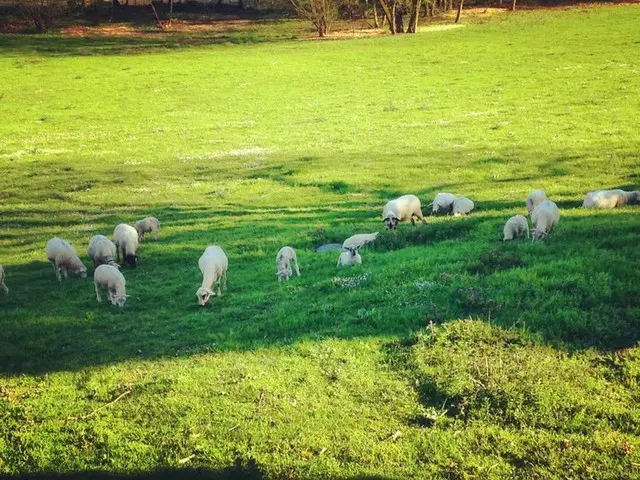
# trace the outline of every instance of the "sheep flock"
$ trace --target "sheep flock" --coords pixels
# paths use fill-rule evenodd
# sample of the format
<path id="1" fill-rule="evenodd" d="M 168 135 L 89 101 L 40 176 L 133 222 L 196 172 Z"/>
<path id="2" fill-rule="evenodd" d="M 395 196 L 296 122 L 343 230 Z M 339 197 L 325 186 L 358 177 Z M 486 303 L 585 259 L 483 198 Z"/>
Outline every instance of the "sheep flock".
<path id="1" fill-rule="evenodd" d="M 145 234 L 150 233 L 157 241 L 160 229 L 160 221 L 155 217 L 146 217 L 132 225 L 121 223 L 115 227 L 111 240 L 104 235 L 95 235 L 89 241 L 87 253 L 94 266 L 94 284 L 97 302 L 102 302 L 102 291 L 107 290 L 109 300 L 114 306 L 123 307 L 127 299 L 125 278 L 116 259 L 131 268 L 137 268 L 139 263 L 138 248 L 145 239 Z M 206 306 L 212 296 L 221 296 L 226 289 L 228 264 L 228 257 L 219 245 L 207 246 L 198 262 L 202 277 L 202 285 L 196 290 L 197 303 L 201 306 Z M 531 234 L 532 241 L 545 240 L 558 225 L 560 218 L 560 208 L 541 190 L 534 190 L 526 199 L 525 206 L 532 225 Z M 69 271 L 82 278 L 87 277 L 87 270 L 74 247 L 63 238 L 53 237 L 47 243 L 45 249 L 46 256 L 53 266 L 56 279 L 60 282 L 68 277 Z M 416 219 L 426 224 L 420 200 L 416 195 L 408 194 L 389 201 L 383 208 L 382 221 L 386 228 L 395 233 L 400 223 L 410 221 L 414 227 Z M 329 244 L 316 248 L 317 252 L 340 250 L 336 267 L 362 264 L 360 250 L 369 243 L 374 243 L 380 232 L 353 234 L 341 244 Z M 640 191 L 625 191 L 616 189 L 592 191 L 586 194 L 581 208 L 588 209 L 610 209 L 633 203 L 640 203 Z M 470 214 L 475 208 L 475 203 L 468 198 L 441 191 L 428 206 L 432 208 L 432 214 L 451 214 L 457 217 Z M 285 246 L 276 255 L 276 275 L 279 281 L 291 279 L 295 270 L 297 277 L 301 275 L 296 252 L 293 247 Z M 502 241 L 511 241 L 521 237 L 530 238 L 529 220 L 523 214 L 513 215 L 505 222 Z M 0 264 L 0 288 L 8 295 L 9 290 L 5 282 L 8 275 Z"/>

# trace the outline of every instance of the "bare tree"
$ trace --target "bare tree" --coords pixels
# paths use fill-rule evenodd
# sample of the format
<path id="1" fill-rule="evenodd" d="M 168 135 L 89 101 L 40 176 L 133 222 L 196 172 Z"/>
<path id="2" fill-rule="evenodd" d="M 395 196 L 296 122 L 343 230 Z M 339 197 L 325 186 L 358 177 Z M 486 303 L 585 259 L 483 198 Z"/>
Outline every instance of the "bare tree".
<path id="1" fill-rule="evenodd" d="M 406 31 L 408 33 L 415 33 L 417 30 L 418 19 L 421 7 L 421 0 L 380 0 L 380 4 L 389 26 L 390 33 L 394 34 L 399 33 L 404 33 L 404 15 L 408 12 L 410 16 L 409 24 Z"/>
<path id="2" fill-rule="evenodd" d="M 65 0 L 21 0 L 18 5 L 19 9 L 26 18 L 33 23 L 37 31 L 42 32 L 48 31 L 65 10 Z"/>
<path id="3" fill-rule="evenodd" d="M 464 0 L 459 0 L 459 3 L 455 21 L 455 23 L 459 23 L 463 6 Z"/>
<path id="4" fill-rule="evenodd" d="M 319 37 L 325 37 L 333 20 L 337 19 L 337 5 L 330 0 L 290 0 L 297 14 L 301 17 L 311 22 L 315 27 Z"/>

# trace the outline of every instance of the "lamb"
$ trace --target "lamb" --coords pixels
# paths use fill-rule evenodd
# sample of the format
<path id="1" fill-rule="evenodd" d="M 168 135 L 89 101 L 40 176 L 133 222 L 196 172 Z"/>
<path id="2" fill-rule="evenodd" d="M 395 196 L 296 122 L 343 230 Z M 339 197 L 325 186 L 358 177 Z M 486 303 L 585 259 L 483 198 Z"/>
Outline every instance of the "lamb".
<path id="1" fill-rule="evenodd" d="M 445 213 L 451 213 L 453 206 L 453 204 L 457 197 L 450 193 L 438 193 L 435 197 L 433 202 L 428 206 L 432 206 L 432 214 Z"/>
<path id="2" fill-rule="evenodd" d="M 5 283 L 5 281 L 6 275 L 2 266 L 1 264 L 0 267 L 0 285 L 4 290 L 6 295 L 7 294 L 9 293 L 9 290 Z"/>
<path id="3" fill-rule="evenodd" d="M 602 190 L 590 192 L 585 196 L 582 208 L 611 209 L 631 203 L 640 203 L 640 191 L 626 191 L 619 189 L 615 189 L 613 190 Z"/>
<path id="4" fill-rule="evenodd" d="M 545 200 L 537 206 L 531 215 L 532 222 L 534 226 L 533 235 L 533 241 L 540 239 L 544 239 L 552 229 L 556 226 L 559 221 L 560 215 L 559 209 L 555 203 L 549 200 Z"/>
<path id="5" fill-rule="evenodd" d="M 375 232 L 370 234 L 357 234 L 350 237 L 346 239 L 343 243 L 342 248 L 349 251 L 354 256 L 359 250 L 361 248 L 368 243 L 375 241 L 380 232 Z"/>
<path id="6" fill-rule="evenodd" d="M 279 250 L 276 260 L 276 264 L 278 271 L 277 273 L 279 281 L 283 280 L 287 280 L 293 276 L 291 265 L 293 262 L 298 277 L 300 274 L 299 267 L 295 250 L 291 247 L 286 246 Z"/>
<path id="7" fill-rule="evenodd" d="M 100 290 L 105 289 L 108 291 L 109 299 L 114 306 L 123 307 L 128 296 L 126 293 L 126 282 L 124 276 L 115 266 L 103 264 L 97 267 L 94 272 L 94 283 L 97 301 L 100 302 L 102 301 Z"/>
<path id="8" fill-rule="evenodd" d="M 452 209 L 454 216 L 461 216 L 466 215 L 472 211 L 475 207 L 474 202 L 466 197 L 459 197 L 454 200 L 452 205 Z"/>
<path id="9" fill-rule="evenodd" d="M 144 241 L 146 233 L 152 233 L 155 240 L 157 240 L 159 232 L 160 227 L 160 223 L 158 219 L 154 217 L 147 217 L 135 223 L 135 228 L 138 233 L 139 240 L 140 242 Z"/>
<path id="10" fill-rule="evenodd" d="M 60 238 L 54 237 L 47 242 L 45 251 L 48 259 L 53 265 L 54 271 L 58 281 L 62 281 L 62 274 L 66 280 L 68 276 L 67 270 L 70 270 L 83 279 L 87 276 L 87 269 L 80 259 L 75 249 L 71 244 Z"/>
<path id="11" fill-rule="evenodd" d="M 138 256 L 135 254 L 139 245 L 138 234 L 135 228 L 125 224 L 118 224 L 114 230 L 113 237 L 113 243 L 115 244 L 117 253 L 117 259 L 125 261 L 131 268 L 137 268 Z"/>
<path id="12" fill-rule="evenodd" d="M 228 259 L 221 247 L 217 246 L 208 246 L 200 258 L 198 263 L 203 276 L 202 286 L 196 292 L 199 305 L 203 306 L 206 305 L 210 297 L 215 294 L 212 289 L 214 282 L 217 286 L 217 292 L 218 296 L 222 296 L 222 290 L 226 290 L 226 284 L 228 264 Z"/>
<path id="13" fill-rule="evenodd" d="M 538 205 L 544 201 L 548 199 L 544 191 L 542 190 L 535 190 L 530 193 L 526 200 L 526 204 L 528 215 L 531 215 Z"/>
<path id="14" fill-rule="evenodd" d="M 515 215 L 510 218 L 506 223 L 503 230 L 504 236 L 503 241 L 512 240 L 526 233 L 526 237 L 529 238 L 529 228 L 527 219 L 522 215 Z"/>
<path id="15" fill-rule="evenodd" d="M 388 229 L 395 230 L 400 222 L 410 220 L 415 227 L 415 222 L 414 217 L 416 217 L 424 223 L 427 223 L 424 218 L 421 209 L 421 204 L 419 198 L 414 195 L 404 195 L 396 199 L 390 201 L 384 206 L 382 217 L 383 221 Z"/>
<path id="16" fill-rule="evenodd" d="M 361 264 L 362 262 L 361 255 L 356 251 L 354 255 L 351 251 L 345 251 L 340 254 L 337 264 L 338 267 L 350 265 Z"/>
<path id="17" fill-rule="evenodd" d="M 119 268 L 119 265 L 114 260 L 117 254 L 117 250 L 115 244 L 105 236 L 101 235 L 95 235 L 90 240 L 88 248 L 88 256 L 93 262 L 94 268 L 96 268 L 100 265 L 107 264 Z"/>

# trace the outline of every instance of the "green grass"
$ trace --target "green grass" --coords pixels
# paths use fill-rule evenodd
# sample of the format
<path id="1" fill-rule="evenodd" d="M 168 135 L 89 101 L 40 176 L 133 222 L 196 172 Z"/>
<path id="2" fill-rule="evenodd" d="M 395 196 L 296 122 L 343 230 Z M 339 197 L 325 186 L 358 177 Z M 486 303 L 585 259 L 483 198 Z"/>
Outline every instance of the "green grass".
<path id="1" fill-rule="evenodd" d="M 110 473 L 148 478 L 170 475 L 287 478 L 636 478 L 640 473 L 640 285 L 639 206 L 596 212 L 578 209 L 585 192 L 598 188 L 640 188 L 639 7 L 627 6 L 522 12 L 443 31 L 335 42 L 275 42 L 168 49 L 161 39 L 131 56 L 130 40 L 110 39 L 111 55 L 102 55 L 102 41 L 51 36 L 0 36 L 0 261 L 5 267 L 10 296 L 0 296 L 0 475 Z M 89 237 L 151 214 L 162 220 L 161 240 L 143 244 L 139 269 L 124 269 L 130 298 L 123 310 L 96 302 L 91 280 L 70 279 L 59 286 L 43 253 L 46 240 L 58 234 L 75 244 L 85 261 Z M 426 205 L 439 190 L 463 194 L 476 201 L 477 209 L 469 218 L 429 217 L 429 225 L 382 233 L 377 242 L 363 250 L 363 266 L 336 270 L 337 252 L 314 254 L 314 247 L 360 232 L 383 231 L 379 216 L 385 201 L 401 193 L 417 193 Z M 562 207 L 561 223 L 545 243 L 500 242 L 505 219 L 523 211 L 527 193 L 541 187 Z M 230 260 L 228 293 L 205 308 L 197 307 L 198 257 L 209 243 L 222 245 Z M 285 244 L 296 247 L 303 276 L 281 284 L 276 281 L 275 254 Z"/>

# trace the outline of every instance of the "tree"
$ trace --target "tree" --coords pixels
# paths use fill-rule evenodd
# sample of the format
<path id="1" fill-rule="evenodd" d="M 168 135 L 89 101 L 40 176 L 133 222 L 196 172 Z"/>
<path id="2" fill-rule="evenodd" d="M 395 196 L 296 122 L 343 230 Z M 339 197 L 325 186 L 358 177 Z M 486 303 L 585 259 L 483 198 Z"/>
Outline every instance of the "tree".
<path id="1" fill-rule="evenodd" d="M 18 5 L 19 9 L 26 18 L 31 21 L 38 32 L 45 32 L 49 30 L 65 10 L 65 0 L 21 0 Z"/>
<path id="2" fill-rule="evenodd" d="M 319 37 L 325 37 L 331 24 L 337 17 L 337 5 L 331 0 L 290 0 L 297 14 L 301 17 L 311 22 L 315 27 Z"/>
<path id="3" fill-rule="evenodd" d="M 417 30 L 418 20 L 421 7 L 421 0 L 380 0 L 381 6 L 389 27 L 390 33 L 394 34 L 399 33 L 404 33 L 404 15 L 408 12 L 410 16 L 409 24 L 406 31 L 408 33 L 415 33 Z"/>
<path id="4" fill-rule="evenodd" d="M 459 23 L 463 6 L 464 0 L 459 0 L 459 3 L 455 21 L 455 23 Z"/>

